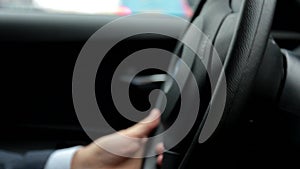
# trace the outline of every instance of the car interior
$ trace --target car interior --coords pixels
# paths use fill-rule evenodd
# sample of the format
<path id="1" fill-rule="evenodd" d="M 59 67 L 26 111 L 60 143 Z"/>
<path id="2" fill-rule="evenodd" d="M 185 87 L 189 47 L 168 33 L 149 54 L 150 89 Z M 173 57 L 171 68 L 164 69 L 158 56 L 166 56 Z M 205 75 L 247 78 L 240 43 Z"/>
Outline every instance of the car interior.
<path id="1" fill-rule="evenodd" d="M 201 101 L 197 118 L 193 128 L 183 140 L 164 154 L 162 169 L 213 168 L 276 168 L 299 168 L 300 136 L 300 29 L 299 21 L 300 13 L 300 0 L 200 0 L 196 5 L 194 14 L 190 22 L 201 30 L 211 40 L 223 63 L 227 86 L 227 96 L 222 118 L 211 136 L 202 143 L 197 142 L 209 120 L 208 110 L 213 106 L 213 98 L 218 96 L 218 90 L 212 92 L 207 72 L 199 59 L 194 60 L 191 69 L 197 80 Z M 2 104 L 0 130 L 0 149 L 21 153 L 31 150 L 50 149 L 58 149 L 78 145 L 87 145 L 92 141 L 83 129 L 75 113 L 72 96 L 72 82 L 74 67 L 79 54 L 86 41 L 99 29 L 108 23 L 120 17 L 113 15 L 80 15 L 40 12 L 15 11 L 0 9 L 0 47 L 2 62 Z M 98 105 L 107 120 L 116 131 L 135 124 L 118 113 L 111 96 L 111 78 L 116 68 L 128 55 L 146 48 L 157 48 L 176 53 L 184 60 L 194 56 L 178 40 L 171 37 L 149 33 L 133 36 L 118 43 L 105 57 L 105 64 L 99 67 L 95 84 L 95 90 Z M 147 111 L 151 106 L 148 99 L 149 93 L 155 89 L 164 89 L 167 75 L 164 71 L 153 69 L 142 71 L 130 82 L 125 79 L 133 68 L 128 68 L 121 83 L 130 83 L 130 101 L 138 111 Z M 158 132 L 170 127 L 180 108 L 180 91 L 175 83 L 165 95 L 173 104 L 167 104 Z M 171 19 L 162 18 L 158 15 L 150 20 L 136 20 L 136 25 L 123 25 L 127 26 L 144 26 L 165 24 L 172 32 L 188 32 L 190 24 L 173 26 Z M 144 159 L 143 169 L 157 168 L 154 157 Z M 169 137 L 164 140 L 166 147 L 173 138 Z M 106 131 L 97 131 L 100 135 Z M 204 42 L 200 40 L 198 45 Z"/>

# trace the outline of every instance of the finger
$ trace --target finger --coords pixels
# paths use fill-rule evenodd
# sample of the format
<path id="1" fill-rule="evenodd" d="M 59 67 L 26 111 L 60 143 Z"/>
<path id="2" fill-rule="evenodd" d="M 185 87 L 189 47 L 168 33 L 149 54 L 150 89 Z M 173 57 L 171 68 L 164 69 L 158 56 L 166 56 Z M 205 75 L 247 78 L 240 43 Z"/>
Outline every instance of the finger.
<path id="1" fill-rule="evenodd" d="M 113 134 L 102 137 L 94 142 L 96 144 L 93 144 L 102 147 L 100 148 L 110 152 L 113 154 L 124 157 L 131 157 L 140 151 L 143 151 L 143 148 L 147 140 L 147 138 L 132 139 L 133 138 L 128 137 L 124 137 L 124 135 L 123 135 L 115 133 Z"/>
<path id="2" fill-rule="evenodd" d="M 158 156 L 157 159 L 157 165 L 160 166 L 162 165 L 163 159 L 163 155 L 162 154 Z"/>
<path id="3" fill-rule="evenodd" d="M 162 154 L 163 153 L 165 149 L 163 143 L 159 143 L 158 145 L 157 143 L 156 150 L 157 155 L 158 154 Z"/>
<path id="4" fill-rule="evenodd" d="M 124 134 L 130 137 L 136 137 L 141 138 L 146 137 L 150 134 L 153 129 L 157 127 L 160 121 L 160 116 L 161 114 L 159 110 L 157 109 L 153 109 L 147 117 L 137 124 L 125 130 L 124 129 Z"/>
<path id="5" fill-rule="evenodd" d="M 157 158 L 157 165 L 160 166 L 162 165 L 163 157 L 163 153 L 165 149 L 164 144 L 163 143 L 159 143 L 158 145 L 157 143 L 156 149 L 156 153 L 158 153 L 159 154 Z"/>

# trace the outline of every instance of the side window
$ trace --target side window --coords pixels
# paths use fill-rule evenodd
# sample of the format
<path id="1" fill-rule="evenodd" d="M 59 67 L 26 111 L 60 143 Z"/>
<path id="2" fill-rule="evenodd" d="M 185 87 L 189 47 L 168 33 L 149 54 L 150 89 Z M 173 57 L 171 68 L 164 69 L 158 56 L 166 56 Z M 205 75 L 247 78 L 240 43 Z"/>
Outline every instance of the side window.
<path id="1" fill-rule="evenodd" d="M 19 10 L 32 10 L 44 12 L 67 13 L 81 14 L 104 15 L 117 15 L 122 16 L 126 15 L 139 13 L 144 12 L 156 12 L 175 15 L 183 17 L 191 17 L 193 14 L 193 9 L 197 4 L 199 0 L 0 0 L 0 9 Z"/>

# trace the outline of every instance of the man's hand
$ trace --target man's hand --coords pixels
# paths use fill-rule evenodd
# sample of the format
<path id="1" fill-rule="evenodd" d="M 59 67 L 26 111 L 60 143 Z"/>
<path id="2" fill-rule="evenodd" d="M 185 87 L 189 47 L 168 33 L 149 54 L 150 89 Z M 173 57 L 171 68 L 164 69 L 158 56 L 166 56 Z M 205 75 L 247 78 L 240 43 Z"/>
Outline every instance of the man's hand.
<path id="1" fill-rule="evenodd" d="M 131 157 L 137 157 L 142 155 L 147 138 L 151 131 L 157 127 L 160 121 L 160 114 L 159 110 L 155 109 L 151 111 L 150 115 L 143 120 L 137 124 L 129 128 L 113 134 L 99 138 L 99 139 L 89 145 L 78 150 L 75 154 L 72 161 L 71 169 L 140 169 L 142 164 L 142 158 L 128 158 Z M 164 150 L 163 144 L 158 144 L 156 150 L 158 154 L 162 154 Z M 162 155 L 159 155 L 157 159 L 158 166 L 162 164 Z M 105 150 L 106 148 L 113 149 L 113 152 L 117 152 L 118 155 L 113 154 Z M 140 139 L 126 139 L 125 135 L 129 138 L 142 138 Z M 105 149 L 101 148 L 103 146 Z"/>

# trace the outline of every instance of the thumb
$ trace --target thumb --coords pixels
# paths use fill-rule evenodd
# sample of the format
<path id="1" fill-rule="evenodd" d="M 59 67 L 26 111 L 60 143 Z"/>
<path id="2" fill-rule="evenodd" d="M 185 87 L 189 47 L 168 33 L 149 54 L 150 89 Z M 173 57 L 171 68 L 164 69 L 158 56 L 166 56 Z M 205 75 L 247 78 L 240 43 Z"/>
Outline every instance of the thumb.
<path id="1" fill-rule="evenodd" d="M 146 137 L 150 134 L 153 129 L 157 127 L 160 121 L 160 116 L 161 114 L 159 110 L 157 109 L 153 109 L 147 117 L 140 122 L 133 126 L 125 130 L 124 129 L 124 134 L 130 137 L 136 137 L 141 138 Z"/>

